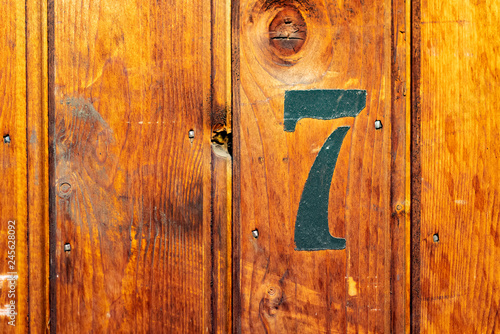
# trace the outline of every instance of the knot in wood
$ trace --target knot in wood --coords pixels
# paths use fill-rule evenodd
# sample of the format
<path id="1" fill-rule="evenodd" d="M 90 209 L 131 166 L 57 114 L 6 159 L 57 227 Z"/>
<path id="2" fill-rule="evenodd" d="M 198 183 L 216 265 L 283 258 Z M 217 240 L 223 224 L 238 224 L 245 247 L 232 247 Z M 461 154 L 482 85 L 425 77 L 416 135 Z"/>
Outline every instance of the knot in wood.
<path id="1" fill-rule="evenodd" d="M 59 196 L 63 198 L 67 198 L 71 195 L 72 189 L 72 187 L 70 183 L 66 182 L 62 182 L 59 186 Z"/>
<path id="2" fill-rule="evenodd" d="M 262 311 L 264 311 L 266 315 L 273 317 L 276 315 L 280 306 L 283 302 L 283 297 L 281 288 L 277 286 L 272 286 L 267 289 L 267 291 L 265 295 L 261 301 Z"/>
<path id="3" fill-rule="evenodd" d="M 278 56 L 287 57 L 295 54 L 300 51 L 307 37 L 307 26 L 303 17 L 299 10 L 295 7 L 287 6 L 280 11 L 279 11 L 269 25 L 269 34 L 270 44 Z"/>

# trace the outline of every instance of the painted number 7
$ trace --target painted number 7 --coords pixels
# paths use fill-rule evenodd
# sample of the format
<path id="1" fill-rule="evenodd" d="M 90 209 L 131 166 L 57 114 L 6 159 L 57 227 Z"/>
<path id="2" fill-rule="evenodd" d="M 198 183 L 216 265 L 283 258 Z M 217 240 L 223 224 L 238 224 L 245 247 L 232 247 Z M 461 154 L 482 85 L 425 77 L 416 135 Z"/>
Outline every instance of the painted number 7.
<path id="1" fill-rule="evenodd" d="M 296 250 L 309 250 L 307 251 L 334 249 L 344 249 L 346 245 L 346 239 L 333 237 L 329 232 L 328 217 L 329 192 L 336 163 L 343 141 L 350 127 L 344 126 L 336 129 L 327 139 L 318 154 L 311 168 L 301 196 L 295 226 L 295 240 Z M 303 118 L 311 118 L 323 120 L 328 120 L 347 117 L 355 117 L 366 107 L 366 90 L 307 90 L 305 91 L 289 91 L 285 92 L 284 116 L 284 131 L 294 132 L 297 122 Z"/>

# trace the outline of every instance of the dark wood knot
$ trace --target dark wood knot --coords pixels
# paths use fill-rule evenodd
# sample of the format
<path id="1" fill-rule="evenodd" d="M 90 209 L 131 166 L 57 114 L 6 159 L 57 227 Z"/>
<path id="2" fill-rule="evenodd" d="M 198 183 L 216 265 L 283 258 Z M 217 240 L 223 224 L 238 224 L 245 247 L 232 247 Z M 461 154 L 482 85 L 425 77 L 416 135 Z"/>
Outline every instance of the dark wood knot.
<path id="1" fill-rule="evenodd" d="M 283 296 L 281 288 L 277 286 L 272 286 L 267 289 L 267 291 L 261 301 L 261 311 L 268 316 L 273 317 L 276 315 L 280 306 L 283 302 Z"/>
<path id="2" fill-rule="evenodd" d="M 58 193 L 61 198 L 69 198 L 72 192 L 72 187 L 70 183 L 66 182 L 61 182 L 59 186 L 59 191 Z"/>
<path id="3" fill-rule="evenodd" d="M 305 42 L 307 35 L 307 25 L 301 13 L 296 7 L 290 6 L 284 6 L 276 15 L 269 25 L 269 34 L 270 44 L 277 56 L 286 57 L 293 55 L 299 52 Z"/>

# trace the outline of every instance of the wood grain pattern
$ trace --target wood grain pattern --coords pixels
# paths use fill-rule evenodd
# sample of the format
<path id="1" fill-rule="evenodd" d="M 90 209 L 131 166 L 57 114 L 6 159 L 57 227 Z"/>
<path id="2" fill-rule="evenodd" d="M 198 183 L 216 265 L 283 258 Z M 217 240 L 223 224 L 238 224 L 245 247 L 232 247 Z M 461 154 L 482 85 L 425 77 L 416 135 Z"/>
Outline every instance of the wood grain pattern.
<path id="1" fill-rule="evenodd" d="M 406 119 L 405 134 L 406 147 L 405 160 L 405 239 L 404 249 L 405 263 L 404 269 L 405 273 L 404 285 L 405 289 L 403 296 L 404 300 L 404 332 L 408 334 L 411 330 L 411 316 L 412 308 L 411 299 L 412 259 L 412 253 L 411 249 L 412 243 L 412 231 L 411 216 L 413 208 L 411 204 L 412 170 L 411 156 L 412 144 L 412 119 L 413 113 L 412 106 L 413 90 L 412 66 L 413 56 L 412 52 L 413 34 L 413 27 L 412 10 L 413 6 L 411 1 L 405 1 L 405 8 L 406 13 L 405 18 L 406 25 L 405 34 L 406 44 L 405 71 L 406 75 L 405 92 Z"/>
<path id="2" fill-rule="evenodd" d="M 54 5 L 54 104 L 55 130 L 52 143 L 54 147 L 55 233 L 55 247 L 56 295 L 53 299 L 57 324 L 51 330 L 63 333 L 112 332 L 205 332 L 211 328 L 210 248 L 211 150 L 210 146 L 211 128 L 211 63 L 210 42 L 211 38 L 210 1 L 139 2 L 133 1 L 69 1 L 55 0 Z M 65 244 L 71 245 L 71 251 L 64 251 Z M 189 138 L 189 130 L 194 130 L 194 138 Z"/>
<path id="3" fill-rule="evenodd" d="M 26 4 L 26 41 L 26 52 L 27 90 L 26 94 L 27 106 L 27 123 L 28 185 L 28 197 L 29 255 L 29 333 L 44 333 L 49 331 L 50 322 L 49 317 L 49 186 L 48 127 L 48 84 L 47 13 L 47 1 L 29 0 Z"/>
<path id="4" fill-rule="evenodd" d="M 399 31 L 404 25 L 405 9 L 402 2 L 380 1 L 365 3 L 355 1 L 327 2 L 319 0 L 297 1 L 277 1 L 245 0 L 236 3 L 233 25 L 234 84 L 235 174 L 235 242 L 239 244 L 235 261 L 240 261 L 235 283 L 238 288 L 235 303 L 241 317 L 235 325 L 238 331 L 249 333 L 286 333 L 388 332 L 400 330 L 403 325 L 403 253 L 397 249 L 404 249 L 404 224 L 391 235 L 391 229 L 404 217 L 405 207 L 395 208 L 404 203 L 405 115 L 404 88 L 405 44 Z M 341 149 L 330 190 L 329 219 L 331 235 L 347 238 L 347 249 L 342 251 L 299 252 L 294 250 L 294 225 L 302 189 L 314 159 L 329 134 L 342 124 L 351 126 Z M 324 121 L 304 119 L 299 122 L 295 132 L 285 133 L 283 127 L 284 91 L 293 89 L 364 89 L 368 91 L 367 106 L 357 118 Z M 384 129 L 375 131 L 374 120 L 382 120 Z M 292 41 L 306 35 L 304 44 Z M 276 24 L 275 17 L 289 17 Z M 251 234 L 258 229 L 258 239 Z M 298 30 L 297 35 L 286 34 Z M 281 35 L 275 40 L 277 30 Z"/>
<path id="5" fill-rule="evenodd" d="M 212 215 L 212 250 L 213 254 L 212 273 L 213 290 L 212 291 L 212 326 L 211 333 L 232 333 L 232 247 L 231 243 L 232 221 L 231 200 L 232 202 L 231 189 L 232 184 L 231 175 L 231 160 L 213 153 L 212 158 L 212 173 L 213 179 L 212 198 L 213 202 Z"/>
<path id="6" fill-rule="evenodd" d="M 409 300 L 406 295 L 406 267 L 409 262 L 406 256 L 406 245 L 407 229 L 410 211 L 410 206 L 407 202 L 407 171 L 409 144 L 407 137 L 407 113 L 410 109 L 407 104 L 407 76 L 407 50 L 410 39 L 407 35 L 407 31 L 411 29 L 407 18 L 410 14 L 406 2 L 394 1 L 392 11 L 392 76 L 391 80 L 392 94 L 391 131 L 391 204 L 392 209 L 390 230 L 391 240 L 391 284 L 390 288 L 391 294 L 391 333 L 405 333 L 405 314 L 408 313 L 407 307 Z"/>
<path id="7" fill-rule="evenodd" d="M 420 323 L 420 332 L 433 333 L 493 333 L 500 331 L 500 258 L 499 193 L 500 147 L 497 140 L 500 127 L 499 117 L 500 41 L 498 34 L 500 27 L 500 5 L 494 1 L 473 1 L 463 0 L 444 3 L 440 1 L 428 0 L 421 3 L 419 24 L 420 40 L 420 84 L 416 92 L 420 100 L 420 161 L 421 165 L 420 254 L 420 317 L 412 320 Z"/>
<path id="8" fill-rule="evenodd" d="M 0 184 L 0 254 L 2 261 L 0 261 L 0 333 L 25 333 L 28 328 L 27 320 L 28 312 L 28 270 L 27 217 L 27 159 L 26 152 L 27 148 L 26 135 L 26 90 L 25 7 L 24 2 L 14 1 L 4 1 L 0 9 L 0 37 L 0 87 L 2 94 L 0 101 L 0 127 L 1 131 L 0 146 L 1 171 Z M 15 222 L 15 249 L 10 249 L 8 241 L 9 221 Z M 11 301 L 15 301 L 15 319 L 14 326 L 9 325 L 8 306 Z M 11 290 L 8 280 L 11 276 L 9 272 L 16 272 L 18 277 L 15 289 Z M 15 250 L 15 268 L 10 267 L 8 255 L 11 250 Z M 15 294 L 15 298 L 8 297 L 11 293 Z"/>
<path id="9" fill-rule="evenodd" d="M 2 177 L 0 181 L 0 251 L 6 260 L 0 263 L 0 332 L 114 332 L 315 333 L 416 332 L 443 333 L 499 331 L 500 281 L 499 185 L 498 104 L 500 6 L 492 0 L 416 1 L 411 2 L 382 0 L 365 3 L 357 1 L 328 2 L 323 0 L 157 1 L 28 0 L 3 2 L 0 29 L 0 84 L 4 93 L 0 103 L 0 129 L 9 139 L 1 143 Z M 294 251 L 294 229 L 300 197 L 311 166 L 329 133 L 346 124 L 351 127 L 341 150 L 330 191 L 329 220 L 331 235 L 347 238 L 347 250 L 307 252 Z M 358 117 L 324 121 L 302 118 L 294 132 L 283 132 L 284 91 L 300 89 L 365 89 L 368 93 L 367 106 Z M 16 328 L 8 325 L 4 307 L 7 303 L 7 221 L 16 220 L 17 306 Z M 52 225 L 51 309 L 49 318 L 49 220 Z M 230 157 L 234 121 L 234 166 Z M 374 120 L 382 120 L 383 130 L 374 130 Z M 413 23 L 411 45 L 409 35 L 410 16 Z M 412 96 L 406 94 L 411 76 Z"/>
<path id="10" fill-rule="evenodd" d="M 231 82 L 231 1 L 212 0 L 211 11 L 212 16 L 211 21 L 211 43 L 212 57 L 211 90 L 212 111 L 211 115 L 212 135 L 212 178 L 211 207 L 212 217 L 211 225 L 212 261 L 211 265 L 212 275 L 212 324 L 211 333 L 232 333 L 232 160 L 230 155 L 232 130 L 231 109 L 231 95 L 232 91 Z"/>
<path id="11" fill-rule="evenodd" d="M 411 215 L 410 232 L 411 238 L 408 257 L 409 259 L 408 263 L 410 268 L 410 277 L 407 289 L 410 290 L 410 328 L 412 332 L 419 333 L 421 322 L 420 314 L 421 310 L 421 300 L 420 265 L 421 261 L 420 246 L 421 220 L 421 203 L 422 181 L 421 158 L 421 144 L 419 139 L 421 138 L 421 95 L 420 91 L 421 87 L 420 83 L 421 61 L 421 33 L 420 29 L 421 13 L 421 0 L 413 0 L 411 3 L 411 18 L 412 22 L 411 33 L 411 116 L 410 120 L 411 124 L 411 148 L 410 152 L 411 170 L 410 177 Z"/>

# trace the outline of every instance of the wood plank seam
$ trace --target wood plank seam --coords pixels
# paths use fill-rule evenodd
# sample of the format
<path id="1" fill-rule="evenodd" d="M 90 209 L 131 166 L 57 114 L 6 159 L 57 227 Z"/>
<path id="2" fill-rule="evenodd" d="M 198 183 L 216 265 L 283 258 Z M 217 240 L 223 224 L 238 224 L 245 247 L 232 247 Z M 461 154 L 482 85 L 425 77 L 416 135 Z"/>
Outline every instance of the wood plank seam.
<path id="1" fill-rule="evenodd" d="M 421 126 L 420 122 L 421 118 L 420 85 L 421 37 L 420 24 L 421 0 L 411 0 L 411 46 L 412 50 L 411 59 L 411 111 L 411 191 L 411 259 L 410 268 L 411 274 L 410 285 L 411 292 L 410 296 L 411 330 L 412 333 L 420 333 L 420 323 L 421 319 L 420 310 L 421 305 L 420 274 L 420 235 L 421 213 L 421 180 L 422 176 L 421 167 L 420 145 L 421 135 Z"/>

